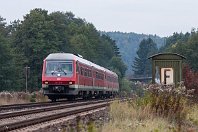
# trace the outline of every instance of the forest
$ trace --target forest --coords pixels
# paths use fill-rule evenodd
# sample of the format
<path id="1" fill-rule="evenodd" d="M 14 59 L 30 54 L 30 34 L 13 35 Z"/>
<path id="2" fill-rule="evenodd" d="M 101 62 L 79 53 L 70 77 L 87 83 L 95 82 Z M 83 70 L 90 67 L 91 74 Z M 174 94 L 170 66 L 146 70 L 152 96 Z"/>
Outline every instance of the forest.
<path id="1" fill-rule="evenodd" d="M 28 90 L 30 91 L 39 90 L 41 87 L 41 81 L 42 65 L 43 61 L 48 54 L 52 53 L 61 52 L 79 54 L 83 56 L 83 58 L 87 59 L 97 64 L 107 68 L 116 72 L 119 76 L 120 82 L 124 76 L 125 72 L 127 68 L 123 62 L 120 56 L 119 50 L 114 41 L 109 37 L 105 35 L 101 35 L 99 31 L 97 31 L 94 25 L 81 18 L 76 18 L 72 12 L 59 12 L 59 11 L 50 13 L 46 10 L 37 8 L 32 10 L 24 16 L 23 20 L 15 20 L 9 24 L 4 20 L 6 19 L 1 16 L 0 19 L 0 92 L 5 90 L 10 91 L 25 91 L 25 67 L 27 66 L 31 68 L 28 72 Z"/>
<path id="2" fill-rule="evenodd" d="M 162 47 L 165 43 L 165 39 L 164 37 L 160 37 L 156 35 L 148 34 L 140 34 L 132 32 L 128 33 L 121 32 L 117 31 L 118 32 L 114 31 L 116 32 L 102 32 L 100 33 L 108 35 L 111 39 L 115 40 L 116 44 L 118 47 L 123 61 L 127 66 L 128 68 L 126 72 L 126 76 L 130 77 L 133 73 L 134 74 L 133 68 L 130 66 L 134 64 L 133 63 L 135 59 L 136 56 L 137 58 L 137 53 L 136 53 L 139 48 L 139 46 L 142 40 L 145 39 L 151 38 L 156 44 L 158 48 Z"/>
<path id="3" fill-rule="evenodd" d="M 6 19 L 1 16 L 0 21 L 0 91 L 8 90 L 21 91 L 25 90 L 25 66 L 31 67 L 28 73 L 28 91 L 40 90 L 41 86 L 41 76 L 43 59 L 50 53 L 59 52 L 65 52 L 79 54 L 85 58 L 97 64 L 114 71 L 118 74 L 121 87 L 129 87 L 127 80 L 122 78 L 130 71 L 125 72 L 128 69 L 136 75 L 141 76 L 149 76 L 151 73 L 151 67 L 148 58 L 151 55 L 160 52 L 171 52 L 180 54 L 186 57 L 185 64 L 187 68 L 185 74 L 188 75 L 188 85 L 191 87 L 195 87 L 194 82 L 198 82 L 197 75 L 198 67 L 198 32 L 196 29 L 192 29 L 190 33 L 173 33 L 173 35 L 163 38 L 161 38 L 155 35 L 148 35 L 132 33 L 110 32 L 102 32 L 97 30 L 92 23 L 87 22 L 85 19 L 77 18 L 75 16 L 72 12 L 59 12 L 59 11 L 50 13 L 46 10 L 37 8 L 32 10 L 24 16 L 23 20 L 15 20 L 9 24 L 6 23 Z"/>

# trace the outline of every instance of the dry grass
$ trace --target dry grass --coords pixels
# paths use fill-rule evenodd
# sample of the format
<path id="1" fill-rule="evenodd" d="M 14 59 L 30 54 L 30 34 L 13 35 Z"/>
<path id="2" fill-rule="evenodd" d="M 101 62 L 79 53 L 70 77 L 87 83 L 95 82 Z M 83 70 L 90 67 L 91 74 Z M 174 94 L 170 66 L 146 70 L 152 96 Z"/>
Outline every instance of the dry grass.
<path id="1" fill-rule="evenodd" d="M 190 110 L 187 116 L 187 119 L 193 123 L 194 125 L 198 126 L 198 105 L 196 104 L 197 105 L 192 105 L 194 106 L 190 107 Z"/>
<path id="2" fill-rule="evenodd" d="M 26 103 L 33 102 L 43 102 L 48 100 L 47 98 L 42 95 L 43 94 L 39 92 L 35 92 L 30 94 L 31 93 L 19 92 L 0 92 L 0 105 L 16 104 Z"/>
<path id="3" fill-rule="evenodd" d="M 103 132 L 145 132 L 152 131 L 156 132 L 161 131 L 170 131 L 171 129 L 175 129 L 175 128 L 171 126 L 174 126 L 174 124 L 171 124 L 168 120 L 168 119 L 160 117 L 156 117 L 156 116 L 150 113 L 150 108 L 149 106 L 143 107 L 139 107 L 134 104 L 131 105 L 131 103 L 125 102 L 120 103 L 116 101 L 115 102 L 111 104 L 110 109 L 111 119 L 109 123 L 104 125 L 102 129 Z"/>
<path id="4" fill-rule="evenodd" d="M 100 131 L 105 132 L 176 132 L 180 131 L 185 132 L 195 132 L 198 130 L 196 126 L 197 125 L 198 127 L 198 105 L 195 105 L 190 111 L 186 120 L 189 123 L 186 125 L 182 125 L 181 129 L 178 129 L 178 126 L 177 121 L 174 120 L 169 117 L 160 116 L 154 113 L 151 109 L 149 105 L 143 106 L 138 106 L 136 102 L 137 101 L 123 102 L 121 103 L 117 101 L 116 101 L 111 104 L 110 109 L 110 115 L 111 119 L 109 123 L 105 124 Z M 194 123 L 194 125 L 191 124 Z"/>

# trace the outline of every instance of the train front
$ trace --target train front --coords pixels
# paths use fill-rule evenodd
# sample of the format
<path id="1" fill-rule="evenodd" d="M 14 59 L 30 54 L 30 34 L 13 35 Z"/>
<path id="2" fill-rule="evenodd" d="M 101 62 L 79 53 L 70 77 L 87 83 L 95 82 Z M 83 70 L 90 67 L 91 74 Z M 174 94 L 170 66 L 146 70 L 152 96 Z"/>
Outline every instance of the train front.
<path id="1" fill-rule="evenodd" d="M 72 54 L 62 53 L 55 53 L 47 56 L 47 58 L 45 59 L 43 64 L 42 81 L 43 94 L 48 96 L 49 99 L 53 101 L 56 101 L 56 99 L 65 98 L 71 98 L 76 95 L 75 88 L 75 61 L 73 58 Z"/>

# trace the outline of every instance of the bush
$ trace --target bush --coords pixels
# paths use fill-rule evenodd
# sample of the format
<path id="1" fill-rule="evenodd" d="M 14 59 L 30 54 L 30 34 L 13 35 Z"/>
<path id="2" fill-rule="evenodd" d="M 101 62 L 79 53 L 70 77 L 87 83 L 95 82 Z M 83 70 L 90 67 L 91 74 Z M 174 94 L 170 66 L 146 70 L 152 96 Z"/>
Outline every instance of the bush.
<path id="1" fill-rule="evenodd" d="M 178 131 L 180 131 L 182 122 L 185 120 L 189 111 L 188 101 L 188 97 L 192 95 L 193 90 L 187 90 L 182 81 L 176 88 L 174 85 L 160 85 L 156 84 L 152 85 L 149 85 L 146 90 L 150 93 L 150 103 L 149 103 L 153 112 L 160 116 L 169 117 L 170 117 L 171 120 L 175 120 L 178 124 Z"/>
<path id="2" fill-rule="evenodd" d="M 144 84 L 140 82 L 133 82 L 131 83 L 132 91 L 132 92 L 138 96 L 139 97 L 143 97 L 145 93 L 144 88 L 145 84 Z"/>
<path id="3" fill-rule="evenodd" d="M 189 66 L 185 66 L 183 70 L 184 84 L 188 90 L 190 90 L 194 89 L 195 90 L 194 95 L 195 95 L 194 98 L 198 98 L 198 72 L 192 71 L 194 70 L 191 70 Z"/>
<path id="4" fill-rule="evenodd" d="M 187 97 L 190 96 L 185 87 L 183 83 L 180 83 L 178 87 L 174 87 L 174 85 L 157 85 L 159 84 L 150 85 L 147 87 L 147 91 L 149 92 L 151 97 L 150 100 L 150 104 L 152 108 L 153 108 L 155 112 L 161 115 L 165 115 L 166 116 L 171 115 L 169 116 L 175 115 L 182 114 L 186 105 L 187 105 Z"/>
<path id="5" fill-rule="evenodd" d="M 36 93 L 33 93 L 30 98 L 30 102 L 36 102 Z"/>

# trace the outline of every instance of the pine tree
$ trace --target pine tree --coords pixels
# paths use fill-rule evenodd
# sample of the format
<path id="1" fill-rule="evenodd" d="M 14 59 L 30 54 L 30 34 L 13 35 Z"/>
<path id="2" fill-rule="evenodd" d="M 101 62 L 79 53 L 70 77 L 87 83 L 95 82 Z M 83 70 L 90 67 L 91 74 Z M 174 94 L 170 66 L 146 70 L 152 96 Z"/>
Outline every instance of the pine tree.
<path id="1" fill-rule="evenodd" d="M 156 43 L 154 43 L 154 41 L 150 38 L 146 39 L 143 39 L 140 43 L 139 48 L 137 52 L 137 57 L 135 57 L 134 64 L 132 66 L 134 73 L 135 76 L 150 76 L 152 72 L 151 69 L 151 63 L 149 59 L 147 58 L 150 56 L 154 54 L 158 51 Z"/>

